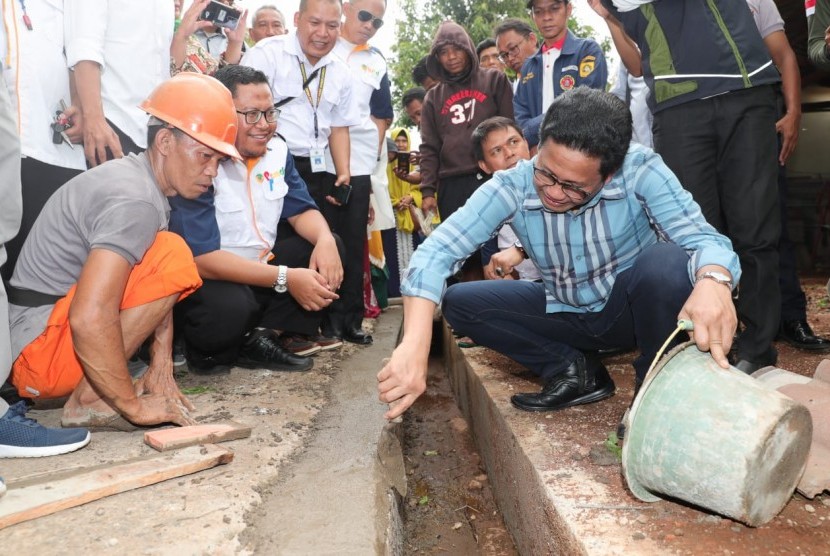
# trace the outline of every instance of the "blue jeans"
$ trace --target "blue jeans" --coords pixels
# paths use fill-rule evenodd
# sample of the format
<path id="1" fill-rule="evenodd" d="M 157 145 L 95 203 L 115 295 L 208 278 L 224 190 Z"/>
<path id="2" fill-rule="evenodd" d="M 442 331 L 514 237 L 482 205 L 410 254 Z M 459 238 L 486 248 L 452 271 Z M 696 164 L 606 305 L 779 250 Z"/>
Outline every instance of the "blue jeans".
<path id="1" fill-rule="evenodd" d="M 678 313 L 693 290 L 687 267 L 689 257 L 683 248 L 674 244 L 658 243 L 645 249 L 632 267 L 618 275 L 607 303 L 601 311 L 593 313 L 546 313 L 545 288 L 541 282 L 495 280 L 461 283 L 449 287 L 443 300 L 442 313 L 455 331 L 511 358 L 523 365 L 546 382 L 566 369 L 582 352 L 602 349 L 639 347 L 641 353 L 634 362 L 637 378 L 641 381 L 657 351 L 676 326 Z"/>

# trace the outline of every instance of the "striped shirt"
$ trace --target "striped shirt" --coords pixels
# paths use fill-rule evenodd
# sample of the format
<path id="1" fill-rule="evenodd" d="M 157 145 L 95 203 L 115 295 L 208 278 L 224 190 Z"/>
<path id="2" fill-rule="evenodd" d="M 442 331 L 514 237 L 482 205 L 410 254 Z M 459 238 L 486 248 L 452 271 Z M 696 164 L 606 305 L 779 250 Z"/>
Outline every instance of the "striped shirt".
<path id="1" fill-rule="evenodd" d="M 700 266 L 715 264 L 727 268 L 736 284 L 740 277 L 740 266 L 730 241 L 705 221 L 699 207 L 658 155 L 650 149 L 632 143 L 622 166 L 589 203 L 564 213 L 555 213 L 544 209 L 533 183 L 532 161 L 522 161 L 514 169 L 498 173 L 474 193 L 464 206 L 438 227 L 415 252 L 407 269 L 401 290 L 404 295 L 425 298 L 438 303 L 443 295 L 446 278 L 456 272 L 467 257 L 497 232 L 501 225 L 509 221 L 525 250 L 540 269 L 546 292 L 546 311 L 583 313 L 601 311 L 609 297 L 617 276 L 631 267 L 644 249 L 658 242 L 670 242 L 683 246 L 690 255 L 688 270 L 691 282 Z"/>

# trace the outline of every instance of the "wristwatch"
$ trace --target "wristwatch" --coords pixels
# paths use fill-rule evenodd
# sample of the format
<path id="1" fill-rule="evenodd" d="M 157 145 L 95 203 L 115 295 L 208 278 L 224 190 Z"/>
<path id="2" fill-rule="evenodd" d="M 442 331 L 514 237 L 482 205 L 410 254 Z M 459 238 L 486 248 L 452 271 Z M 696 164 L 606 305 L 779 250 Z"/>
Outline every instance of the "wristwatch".
<path id="1" fill-rule="evenodd" d="M 733 287 L 733 282 L 731 277 L 721 272 L 715 271 L 707 271 L 696 277 L 695 283 L 696 283 L 703 279 L 709 279 L 713 280 L 717 283 L 727 285 L 731 290 Z"/>
<path id="2" fill-rule="evenodd" d="M 526 251 L 523 247 L 521 243 L 517 240 L 514 244 L 513 247 L 514 247 L 520 252 L 524 259 L 528 259 L 530 257 L 529 256 Z"/>
<path id="3" fill-rule="evenodd" d="M 277 278 L 273 285 L 274 291 L 278 293 L 285 293 L 287 290 L 287 267 L 281 264 L 278 268 L 278 273 Z"/>

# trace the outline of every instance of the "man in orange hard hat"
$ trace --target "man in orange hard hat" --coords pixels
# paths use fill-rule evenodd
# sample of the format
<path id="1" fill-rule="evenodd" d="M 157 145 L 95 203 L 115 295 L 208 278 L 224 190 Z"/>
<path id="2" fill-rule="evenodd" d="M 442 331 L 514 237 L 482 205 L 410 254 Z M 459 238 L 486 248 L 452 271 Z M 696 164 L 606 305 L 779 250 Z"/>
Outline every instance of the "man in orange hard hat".
<path id="1" fill-rule="evenodd" d="M 234 146 L 237 130 L 237 118 L 231 95 L 221 83 L 204 75 L 183 73 L 157 86 L 140 107 L 150 115 L 147 152 L 109 161 L 70 180 L 50 198 L 28 236 L 11 281 L 9 292 L 13 366 L 11 379 L 21 397 L 50 398 L 69 396 L 64 408 L 62 426 L 128 430 L 134 425 L 150 425 L 169 422 L 184 425 L 195 423 L 187 411 L 194 409 L 175 384 L 172 361 L 172 307 L 202 284 L 189 249 L 180 237 L 167 231 L 169 211 L 167 196 L 197 197 L 210 188 L 221 159 L 240 156 Z M 148 339 L 150 344 L 149 368 L 129 370 L 127 360 Z"/>

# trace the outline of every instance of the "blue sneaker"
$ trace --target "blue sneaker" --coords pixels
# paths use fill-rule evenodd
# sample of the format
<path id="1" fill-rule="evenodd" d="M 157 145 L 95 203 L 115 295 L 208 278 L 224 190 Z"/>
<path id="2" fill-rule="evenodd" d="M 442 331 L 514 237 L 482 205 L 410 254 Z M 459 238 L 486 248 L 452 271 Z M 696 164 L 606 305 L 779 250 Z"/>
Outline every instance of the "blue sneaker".
<path id="1" fill-rule="evenodd" d="M 21 401 L 9 407 L 8 411 L 0 418 L 0 458 L 25 457 L 39 457 L 63 454 L 77 450 L 85 446 L 90 442 L 91 436 L 88 430 L 83 428 L 57 429 L 44 427 L 34 420 L 25 416 L 27 409 L 26 401 Z"/>

